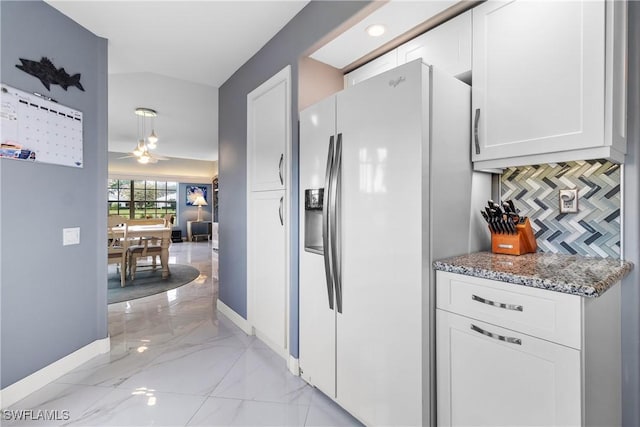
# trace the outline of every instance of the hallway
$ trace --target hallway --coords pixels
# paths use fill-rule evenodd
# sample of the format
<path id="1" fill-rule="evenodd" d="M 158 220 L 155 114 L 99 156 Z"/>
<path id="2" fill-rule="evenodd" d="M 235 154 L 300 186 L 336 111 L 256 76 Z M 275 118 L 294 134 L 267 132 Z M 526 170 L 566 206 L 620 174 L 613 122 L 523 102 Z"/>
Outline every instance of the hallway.
<path id="1" fill-rule="evenodd" d="M 199 269 L 201 274 L 194 282 L 173 290 L 141 299 L 110 305 L 108 310 L 111 353 L 97 357 L 8 408 L 13 418 L 23 414 L 20 410 L 43 411 L 58 411 L 57 421 L 28 420 L 18 421 L 8 419 L 5 409 L 2 426 L 27 425 L 132 426 L 154 425 L 173 426 L 262 426 L 288 425 L 295 426 L 319 426 L 360 425 L 357 421 L 323 395 L 289 372 L 283 359 L 254 337 L 247 335 L 216 310 L 218 257 L 207 242 L 185 243 L 171 245 L 170 263 L 189 264 Z"/>

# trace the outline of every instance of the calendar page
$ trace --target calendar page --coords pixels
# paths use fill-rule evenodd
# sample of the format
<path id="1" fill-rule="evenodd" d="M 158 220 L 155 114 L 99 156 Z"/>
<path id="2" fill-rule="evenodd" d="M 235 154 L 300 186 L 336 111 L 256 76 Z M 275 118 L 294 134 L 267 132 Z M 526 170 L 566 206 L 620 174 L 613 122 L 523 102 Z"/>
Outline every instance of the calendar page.
<path id="1" fill-rule="evenodd" d="M 73 167 L 83 167 L 83 136 L 82 113 L 78 111 L 32 94 L 1 84 L 0 89 L 0 157 L 47 163 Z"/>

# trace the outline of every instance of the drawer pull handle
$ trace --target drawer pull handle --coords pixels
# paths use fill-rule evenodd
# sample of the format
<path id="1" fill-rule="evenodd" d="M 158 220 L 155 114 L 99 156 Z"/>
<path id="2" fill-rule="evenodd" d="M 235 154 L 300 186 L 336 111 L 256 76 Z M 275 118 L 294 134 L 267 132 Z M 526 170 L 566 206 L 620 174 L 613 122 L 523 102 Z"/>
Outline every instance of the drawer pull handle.
<path id="1" fill-rule="evenodd" d="M 517 338 L 509 337 L 501 336 L 503 335 L 494 334 L 476 326 L 476 325 L 471 324 L 471 330 L 482 334 L 488 337 L 496 339 L 500 341 L 506 342 L 508 343 L 520 345 L 522 344 L 521 339 Z"/>
<path id="2" fill-rule="evenodd" d="M 475 150 L 475 154 L 478 155 L 480 154 L 479 131 L 478 128 L 480 116 L 480 109 L 476 109 L 475 113 L 474 126 L 474 136 Z"/>
<path id="3" fill-rule="evenodd" d="M 496 307 L 510 310 L 523 312 L 523 306 L 521 305 L 499 303 L 480 297 L 476 295 L 472 295 L 472 300 Z"/>

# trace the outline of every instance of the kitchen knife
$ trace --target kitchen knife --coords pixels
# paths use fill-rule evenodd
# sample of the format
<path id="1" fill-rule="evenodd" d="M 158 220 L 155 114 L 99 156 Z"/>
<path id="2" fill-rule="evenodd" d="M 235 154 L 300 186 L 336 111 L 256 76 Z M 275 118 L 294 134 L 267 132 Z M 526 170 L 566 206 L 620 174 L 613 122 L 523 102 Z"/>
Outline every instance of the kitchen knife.
<path id="1" fill-rule="evenodd" d="M 487 223 L 491 232 L 493 232 L 492 224 L 490 223 L 490 219 L 486 212 L 481 210 L 482 211 L 480 211 L 483 217 Z"/>
<path id="2" fill-rule="evenodd" d="M 502 202 L 503 211 L 508 214 L 510 214 L 512 211 L 510 205 L 506 202 Z"/>

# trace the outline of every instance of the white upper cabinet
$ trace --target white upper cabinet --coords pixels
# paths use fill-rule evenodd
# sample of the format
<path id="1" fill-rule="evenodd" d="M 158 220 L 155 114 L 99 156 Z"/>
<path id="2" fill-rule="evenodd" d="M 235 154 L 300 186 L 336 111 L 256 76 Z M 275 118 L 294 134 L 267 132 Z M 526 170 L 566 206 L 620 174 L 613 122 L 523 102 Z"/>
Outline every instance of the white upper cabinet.
<path id="1" fill-rule="evenodd" d="M 247 100 L 248 113 L 247 117 L 248 183 L 249 191 L 256 191 L 277 190 L 285 188 L 287 165 L 286 151 L 289 144 L 290 132 L 290 68 L 286 67 L 248 95 Z"/>
<path id="2" fill-rule="evenodd" d="M 422 57 L 423 62 L 437 67 L 451 75 L 459 77 L 463 77 L 471 72 L 472 24 L 472 12 L 468 11 L 398 47 L 398 63 L 403 64 Z"/>
<path id="3" fill-rule="evenodd" d="M 472 23 L 472 13 L 468 11 L 411 40 L 345 75 L 345 88 L 350 87 L 367 79 L 396 67 L 420 58 L 427 64 L 432 65 L 444 71 L 465 81 L 469 80 L 471 69 Z"/>
<path id="4" fill-rule="evenodd" d="M 622 163 L 626 151 L 625 126 L 626 3 L 598 1 L 516 1 L 488 1 L 473 9 L 472 157 L 476 170 L 594 158 L 606 158 Z"/>

